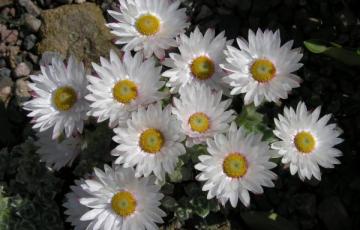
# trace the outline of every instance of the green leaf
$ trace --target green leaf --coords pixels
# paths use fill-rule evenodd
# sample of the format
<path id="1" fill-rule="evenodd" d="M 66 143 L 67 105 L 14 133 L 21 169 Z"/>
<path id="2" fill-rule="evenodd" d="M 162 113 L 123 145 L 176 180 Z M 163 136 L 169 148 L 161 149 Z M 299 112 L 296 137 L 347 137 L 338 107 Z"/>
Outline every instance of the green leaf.
<path id="1" fill-rule="evenodd" d="M 44 163 L 39 163 L 39 156 L 36 152 L 36 147 L 32 138 L 28 138 L 26 141 L 19 145 L 17 145 L 7 151 L 0 151 L 0 158 L 6 161 L 8 167 L 4 167 L 0 159 L 0 174 L 6 175 L 6 180 L 0 182 L 6 186 L 7 195 L 5 202 L 1 197 L 3 192 L 0 192 L 0 230 L 18 229 L 31 230 L 31 229 L 44 230 L 50 226 L 54 230 L 60 230 L 64 229 L 62 221 L 60 217 L 60 210 L 54 198 L 61 193 L 61 188 L 63 188 L 63 182 L 61 178 L 55 175 L 55 173 L 46 168 Z M 7 204 L 7 208 L 3 208 Z"/>
<path id="2" fill-rule="evenodd" d="M 296 230 L 298 229 L 296 225 L 292 222 L 282 217 L 275 213 L 250 211 L 251 212 L 245 212 L 241 213 L 241 217 L 250 228 L 254 230 L 270 230 L 268 229 L 275 230 Z"/>
<path id="3" fill-rule="evenodd" d="M 307 49 L 311 52 L 317 54 L 323 54 L 327 56 L 331 57 L 345 64 L 353 66 L 360 66 L 360 61 L 359 48 L 357 51 L 353 51 L 346 49 L 342 48 L 339 44 L 332 42 L 327 43 L 322 41 L 316 40 L 307 40 L 309 41 L 304 41 L 304 44 Z"/>
<path id="4" fill-rule="evenodd" d="M 193 164 L 195 164 L 199 162 L 198 156 L 199 157 L 201 155 L 206 155 L 208 154 L 206 148 L 207 148 L 206 146 L 202 144 L 197 144 L 199 145 L 194 145 L 193 147 L 189 148 L 187 148 L 187 154 L 185 155 L 189 155 Z"/>
<path id="5" fill-rule="evenodd" d="M 342 45 L 339 44 L 334 42 L 329 42 L 332 46 L 340 48 L 342 48 Z"/>
<path id="6" fill-rule="evenodd" d="M 191 198 L 187 196 L 185 196 L 185 195 L 181 197 L 178 201 L 179 204 L 183 207 L 191 209 L 191 203 L 190 205 Z"/>
<path id="7" fill-rule="evenodd" d="M 183 207 L 178 207 L 175 211 L 174 215 L 181 221 L 184 221 L 190 218 L 192 211 L 191 209 Z"/>
<path id="8" fill-rule="evenodd" d="M 201 186 L 194 182 L 192 182 L 190 183 L 185 186 L 185 190 L 186 194 L 190 197 L 193 197 L 197 195 L 201 194 L 202 190 L 201 192 Z"/>
<path id="9" fill-rule="evenodd" d="M 170 183 L 166 183 L 162 186 L 161 191 L 162 193 L 166 195 L 169 195 L 173 193 L 174 189 L 174 185 Z"/>
<path id="10" fill-rule="evenodd" d="M 171 182 L 175 183 L 179 183 L 183 181 L 187 181 L 192 180 L 193 176 L 193 169 L 191 163 L 185 164 L 180 158 L 177 163 L 177 165 L 173 173 L 169 174 L 168 177 L 170 181 Z"/>
<path id="11" fill-rule="evenodd" d="M 318 54 L 321 53 L 325 52 L 328 48 L 328 47 L 320 43 L 319 41 L 315 40 L 307 40 L 309 41 L 304 41 L 304 44 L 305 46 L 310 52 Z"/>
<path id="12" fill-rule="evenodd" d="M 8 229 L 9 225 L 8 223 L 9 221 L 10 215 L 9 198 L 4 196 L 3 195 L 3 188 L 4 187 L 0 186 L 0 225 L 0 229 Z"/>
<path id="13" fill-rule="evenodd" d="M 179 157 L 180 160 L 183 161 L 184 164 L 187 164 L 191 159 L 191 153 L 190 155 L 189 151 L 187 151 L 186 154 L 184 154 L 180 156 Z"/>
<path id="14" fill-rule="evenodd" d="M 243 109 L 240 114 L 236 119 L 235 121 L 239 126 L 243 126 L 250 131 L 252 131 L 256 130 L 256 126 L 261 123 L 263 119 L 263 115 L 262 114 L 257 112 L 256 109 L 257 108 L 253 105 L 247 105 L 249 106 L 244 106 Z"/>
<path id="15" fill-rule="evenodd" d="M 161 99 L 162 106 L 163 108 L 172 103 L 172 98 L 170 93 L 170 89 L 164 85 L 160 90 L 162 92 L 166 94 L 167 95 L 169 96 L 165 97 L 162 101 Z"/>
<path id="16" fill-rule="evenodd" d="M 243 126 L 246 130 L 250 132 L 261 133 L 263 134 L 263 141 L 274 142 L 272 141 L 277 140 L 274 135 L 272 129 L 267 126 L 266 121 L 264 115 L 258 112 L 257 113 L 257 108 L 253 105 L 247 105 L 249 106 L 244 106 L 243 109 L 240 114 L 235 120 L 235 121 L 239 126 Z"/>
<path id="17" fill-rule="evenodd" d="M 326 55 L 331 57 L 344 63 L 345 64 L 353 66 L 360 66 L 360 56 L 355 52 L 351 51 L 341 48 L 335 47 L 331 47 L 333 48 L 329 48 L 325 53 Z"/>
<path id="18" fill-rule="evenodd" d="M 261 130 L 263 134 L 263 138 L 262 138 L 263 140 L 271 143 L 276 141 L 278 140 L 275 135 L 274 136 L 273 130 L 266 126 L 264 126 Z"/>
<path id="19" fill-rule="evenodd" d="M 97 124 L 97 126 L 91 129 L 85 129 L 84 133 L 82 137 L 82 142 L 81 146 L 82 150 L 80 155 L 78 159 L 79 159 L 79 164 L 77 164 L 74 170 L 74 174 L 79 177 L 87 173 L 91 173 L 94 167 L 102 168 L 104 164 L 109 162 L 115 159 L 109 154 L 108 154 L 111 150 L 111 143 L 113 135 L 113 131 L 108 126 L 108 122 L 104 122 Z"/>
<path id="20" fill-rule="evenodd" d="M 210 213 L 210 209 L 208 200 L 203 196 L 198 196 L 196 197 L 189 202 L 193 205 L 193 210 L 195 213 L 196 214 L 201 217 L 204 218 Z"/>
<path id="21" fill-rule="evenodd" d="M 256 132 L 261 133 L 265 136 L 263 136 L 263 140 L 268 141 L 272 141 L 276 139 L 273 134 L 271 129 L 267 126 L 264 120 L 264 115 L 256 111 L 257 108 L 253 105 L 247 105 L 249 106 L 244 106 L 244 107 L 240 114 L 236 119 L 236 123 L 240 126 L 243 126 L 247 131 L 252 132 Z"/>
<path id="22" fill-rule="evenodd" d="M 190 165 L 186 165 L 186 166 L 181 168 L 182 180 L 183 181 L 188 181 L 193 179 L 193 169 L 191 165 L 189 164 Z"/>
<path id="23" fill-rule="evenodd" d="M 176 167 L 173 173 L 172 173 L 168 175 L 169 177 L 170 182 L 176 183 L 180 183 L 181 182 L 183 178 L 182 171 L 182 167 L 184 164 L 182 160 L 179 160 L 177 163 Z"/>
<path id="24" fill-rule="evenodd" d="M 178 204 L 176 200 L 172 197 L 168 196 L 165 196 L 162 201 L 162 203 L 161 201 L 163 207 L 169 211 L 175 211 L 175 210 L 178 206 Z"/>
<path id="25" fill-rule="evenodd" d="M 182 176 L 181 171 L 180 169 L 176 169 L 173 173 L 169 174 L 169 178 L 171 182 L 176 183 L 180 183 L 182 180 Z"/>
<path id="26" fill-rule="evenodd" d="M 209 204 L 209 208 L 211 212 L 218 212 L 220 209 L 219 201 L 216 199 L 210 199 L 212 200 L 208 200 Z"/>

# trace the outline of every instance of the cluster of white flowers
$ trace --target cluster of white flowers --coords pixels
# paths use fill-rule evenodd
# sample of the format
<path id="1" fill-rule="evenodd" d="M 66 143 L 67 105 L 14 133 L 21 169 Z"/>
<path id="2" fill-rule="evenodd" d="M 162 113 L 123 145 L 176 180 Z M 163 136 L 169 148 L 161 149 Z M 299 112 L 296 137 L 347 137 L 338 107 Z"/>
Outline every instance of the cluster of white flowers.
<path id="1" fill-rule="evenodd" d="M 336 159 L 342 152 L 332 147 L 342 142 L 335 124 L 328 124 L 330 114 L 320 118 L 320 107 L 310 113 L 303 102 L 299 102 L 297 109 L 285 108 L 284 113 L 276 120 L 274 133 L 280 140 L 271 144 L 262 140 L 262 135 L 248 132 L 234 123 L 235 113 L 231 108 L 231 96 L 244 93 L 244 104 L 253 104 L 257 106 L 264 102 L 277 102 L 286 98 L 292 89 L 300 86 L 301 78 L 293 73 L 303 65 L 299 61 L 303 57 L 299 49 L 292 49 L 293 41 L 281 45 L 279 31 L 259 30 L 255 33 L 249 29 L 248 40 L 237 38 L 238 49 L 232 46 L 232 41 L 227 41 L 224 31 L 216 36 L 214 30 L 208 29 L 203 35 L 197 27 L 188 37 L 184 33 L 187 26 L 185 10 L 179 8 L 181 2 L 166 0 L 120 0 L 120 10 L 108 12 L 118 22 L 106 24 L 118 38 L 116 43 L 124 44 L 121 58 L 114 51 L 110 51 L 109 60 L 101 56 L 99 64 L 93 63 L 94 75 L 86 75 L 84 67 L 71 56 L 65 65 L 60 58 L 54 57 L 49 65 L 41 67 L 41 75 L 31 77 L 33 82 L 30 86 L 36 96 L 24 104 L 24 108 L 30 111 L 29 116 L 33 118 L 34 128 L 39 130 L 38 137 L 39 153 L 42 160 L 55 170 L 72 163 L 80 149 L 81 133 L 88 116 L 96 117 L 98 123 L 109 119 L 109 125 L 115 132 L 113 139 L 118 145 L 111 153 L 115 158 L 112 167 L 105 165 L 104 171 L 95 168 L 93 175 L 75 182 L 64 205 L 69 222 L 77 229 L 100 229 L 104 230 L 121 229 L 158 229 L 156 223 L 163 223 L 162 217 L 166 215 L 159 207 L 162 196 L 158 182 L 166 180 L 165 175 L 173 172 L 179 157 L 186 153 L 186 148 L 198 144 L 206 145 L 208 154 L 199 156 L 199 163 L 194 166 L 199 172 L 196 179 L 204 182 L 202 190 L 208 192 L 207 199 L 217 198 L 224 206 L 228 201 L 235 208 L 239 200 L 247 207 L 250 203 L 249 191 L 258 194 L 263 193 L 263 187 L 273 187 L 276 174 L 270 170 L 277 166 L 269 160 L 275 153 L 282 158 L 282 163 L 289 165 L 291 174 L 298 174 L 301 180 L 315 178 L 321 180 L 320 167 L 331 168 L 340 162 Z M 169 47 L 177 47 L 180 53 L 168 53 L 169 58 L 164 58 Z M 172 97 L 172 103 L 165 105 L 163 100 Z M 162 71 L 161 65 L 167 66 L 166 71 Z"/>

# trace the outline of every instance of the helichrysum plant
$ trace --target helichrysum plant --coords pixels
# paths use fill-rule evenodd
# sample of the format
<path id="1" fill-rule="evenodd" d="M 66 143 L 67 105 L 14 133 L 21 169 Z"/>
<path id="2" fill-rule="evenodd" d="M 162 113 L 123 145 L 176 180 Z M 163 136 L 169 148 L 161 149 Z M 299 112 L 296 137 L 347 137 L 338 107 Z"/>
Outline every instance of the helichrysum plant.
<path id="1" fill-rule="evenodd" d="M 248 39 L 238 38 L 235 44 L 226 38 L 224 31 L 218 34 L 211 28 L 203 32 L 197 27 L 191 32 L 185 11 L 178 0 L 120 0 L 120 8 L 116 11 L 108 11 L 115 21 L 107 24 L 123 52 L 110 51 L 109 58 L 99 57 L 100 63 L 92 63 L 92 69 L 86 70 L 80 61 L 71 56 L 63 62 L 56 54 L 49 65 L 41 66 L 41 74 L 32 77 L 30 86 L 35 96 L 23 105 L 32 119 L 33 127 L 37 132 L 36 138 L 12 150 L 16 155 L 24 155 L 20 162 L 10 161 L 11 170 L 0 171 L 0 177 L 10 173 L 16 177 L 16 182 L 8 187 L 0 187 L 0 222 L 6 224 L 12 214 L 21 221 L 7 226 L 26 224 L 27 216 L 17 209 L 24 206 L 41 212 L 32 213 L 31 229 L 48 229 L 36 224 L 44 221 L 42 225 L 62 229 L 53 198 L 59 193 L 58 186 L 64 182 L 55 176 L 60 169 L 67 167 L 78 178 L 67 189 L 68 193 L 63 198 L 63 209 L 67 222 L 77 230 L 124 230 L 157 229 L 163 224 L 180 226 L 194 214 L 204 219 L 211 212 L 217 212 L 221 209 L 251 206 L 252 194 L 263 194 L 265 188 L 273 188 L 277 177 L 273 169 L 283 163 L 293 176 L 297 174 L 301 180 L 321 179 L 321 167 L 332 168 L 341 162 L 337 158 L 343 154 L 335 146 L 342 142 L 337 125 L 330 122 L 331 115 L 320 116 L 320 107 L 312 111 L 307 108 L 304 102 L 299 102 L 297 108 L 287 108 L 273 121 L 266 121 L 256 109 L 265 103 L 278 107 L 294 89 L 301 87 L 302 78 L 295 73 L 301 68 L 302 51 L 293 47 L 293 41 L 281 42 L 279 30 L 249 30 Z M 11 194 L 15 186 L 22 186 L 22 190 L 31 194 L 23 200 L 16 200 L 16 196 L 5 197 L 3 190 Z M 234 109 L 233 98 L 243 98 L 242 112 L 238 115 Z M 176 187 L 184 181 L 183 194 L 180 199 L 175 199 Z M 2 160 L 9 156 L 9 152 L 1 152 L 0 163 L 6 167 Z M 53 214 L 50 218 L 45 218 L 49 211 Z"/>

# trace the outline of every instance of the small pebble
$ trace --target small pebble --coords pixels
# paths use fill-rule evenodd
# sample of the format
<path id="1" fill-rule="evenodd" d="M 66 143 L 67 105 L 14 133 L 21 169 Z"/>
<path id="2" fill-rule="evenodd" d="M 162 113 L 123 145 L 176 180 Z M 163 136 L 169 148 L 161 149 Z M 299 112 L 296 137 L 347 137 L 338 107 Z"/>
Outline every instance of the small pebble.
<path id="1" fill-rule="evenodd" d="M 37 55 L 30 53 L 27 54 L 27 55 L 30 61 L 34 64 L 38 64 L 39 58 Z"/>
<path id="2" fill-rule="evenodd" d="M 17 40 L 18 40 L 18 36 L 19 34 L 17 30 L 13 30 L 7 29 L 8 28 L 4 25 L 0 24 L 0 36 L 2 41 L 10 45 L 16 44 Z"/>
<path id="3" fill-rule="evenodd" d="M 10 8 L 10 11 L 9 12 L 12 17 L 15 17 L 16 13 L 16 12 L 15 8 Z"/>
<path id="4" fill-rule="evenodd" d="M 25 24 L 28 29 L 33 32 L 37 32 L 39 29 L 41 25 L 41 20 L 37 19 L 37 18 L 30 14 L 26 14 L 25 17 Z"/>
<path id="5" fill-rule="evenodd" d="M 31 50 L 35 45 L 37 39 L 35 35 L 33 34 L 29 34 L 31 35 L 26 36 L 23 43 L 23 46 L 25 50 Z"/>
<path id="6" fill-rule="evenodd" d="M 11 94 L 13 83 L 10 77 L 1 77 L 0 80 L 0 100 L 4 102 L 6 106 L 9 101 Z"/>
<path id="7" fill-rule="evenodd" d="M 5 86 L 7 87 L 0 88 L 0 99 L 5 105 L 6 106 L 9 101 L 11 94 L 11 86 Z"/>
<path id="8" fill-rule="evenodd" d="M 27 11 L 29 13 L 34 16 L 39 16 L 41 12 L 41 9 L 35 4 L 30 0 L 18 0 L 19 4 L 24 7 Z"/>
<path id="9" fill-rule="evenodd" d="M 6 52 L 4 56 L 8 57 L 7 58 L 7 61 L 11 69 L 13 69 L 15 68 L 17 64 L 16 59 L 17 59 L 17 55 L 20 51 L 20 47 L 18 46 L 7 46 L 6 48 Z M 1 57 L 1 52 L 0 55 Z M 1 47 L 1 43 L 0 45 Z"/>
<path id="10" fill-rule="evenodd" d="M 19 78 L 20 77 L 28 76 L 30 74 L 31 70 L 29 66 L 24 62 L 20 63 L 19 63 L 15 69 L 15 77 Z"/>
<path id="11" fill-rule="evenodd" d="M 5 67 L 4 67 L 0 69 L 0 78 L 6 77 L 10 77 L 11 71 L 11 70 Z"/>
<path id="12" fill-rule="evenodd" d="M 23 78 L 17 80 L 15 86 L 16 86 L 15 90 L 15 94 L 19 102 L 23 102 L 28 100 L 31 96 L 30 91 L 30 89 L 28 85 L 29 82 Z"/>
<path id="13" fill-rule="evenodd" d="M 6 63 L 5 59 L 1 58 L 0 59 L 0 68 L 6 67 Z"/>

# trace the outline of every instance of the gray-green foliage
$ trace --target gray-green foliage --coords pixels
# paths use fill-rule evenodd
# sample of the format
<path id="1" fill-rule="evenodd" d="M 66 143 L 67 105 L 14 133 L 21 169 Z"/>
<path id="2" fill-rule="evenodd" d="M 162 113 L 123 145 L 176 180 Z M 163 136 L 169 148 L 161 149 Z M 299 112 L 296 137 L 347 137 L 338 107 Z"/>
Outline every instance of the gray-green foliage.
<path id="1" fill-rule="evenodd" d="M 257 111 L 255 106 L 253 105 L 247 105 L 249 106 L 244 106 L 241 112 L 234 121 L 239 125 L 237 126 L 242 126 L 250 132 L 259 133 L 263 134 L 263 140 L 272 142 L 275 138 L 272 132 L 272 129 L 267 126 L 267 121 L 265 120 L 265 116 Z"/>
<path id="2" fill-rule="evenodd" d="M 3 149 L 0 152 L 0 182 L 2 185 L 0 188 L 0 230 L 12 229 L 21 230 L 59 230 L 64 229 L 63 223 L 60 217 L 60 210 L 55 200 L 58 193 L 61 192 L 63 181 L 54 175 L 54 173 L 47 169 L 44 164 L 39 162 L 39 158 L 35 151 L 36 149 L 31 138 L 27 141 L 15 147 L 10 151 Z"/>
<path id="3" fill-rule="evenodd" d="M 185 229 L 186 222 L 197 220 L 193 228 L 198 229 L 217 229 L 222 226 L 225 229 L 230 229 L 230 224 L 224 218 L 228 212 L 228 207 L 221 207 L 216 199 L 208 200 L 206 197 L 207 193 L 202 191 L 202 183 L 195 180 L 195 177 L 198 172 L 194 169 L 194 165 L 199 162 L 198 156 L 208 154 L 205 145 L 196 145 L 187 149 L 187 153 L 180 158 L 174 172 L 168 176 L 167 181 L 162 188 L 162 192 L 166 195 L 162 201 L 162 207 L 168 214 L 171 218 L 167 222 L 164 229 Z M 258 112 L 254 106 L 244 106 L 242 111 L 235 120 L 238 125 L 243 127 L 250 132 L 263 134 L 264 141 L 271 141 L 275 138 L 272 133 L 272 129 L 267 126 L 265 118 L 262 114 Z M 265 223 L 269 220 L 260 218 L 260 223 Z M 279 223 L 273 220 L 271 223 L 275 226 Z M 258 217 L 257 212 L 253 216 Z M 248 226 L 252 226 L 251 222 Z"/>
<path id="4" fill-rule="evenodd" d="M 216 199 L 208 200 L 206 197 L 207 193 L 201 190 L 203 183 L 196 181 L 195 177 L 198 172 L 194 169 L 194 165 L 199 162 L 198 157 L 200 155 L 208 154 L 205 145 L 196 145 L 187 149 L 187 153 L 181 157 L 174 172 L 168 177 L 161 190 L 166 195 L 162 201 L 162 207 L 168 214 L 168 220 L 163 229 L 187 229 L 189 223 L 195 223 L 191 229 L 204 229 L 208 230 L 215 229 L 229 229 L 238 227 L 228 221 L 229 206 L 222 207 Z M 264 115 L 257 111 L 255 107 L 251 106 L 244 106 L 242 111 L 235 120 L 238 125 L 243 127 L 250 133 L 258 133 L 263 134 L 263 140 L 271 142 L 275 138 L 270 127 L 267 126 L 268 123 Z M 268 215 L 261 212 L 254 212 L 248 213 L 242 206 L 240 213 L 245 213 L 239 217 L 245 221 L 247 225 L 259 230 L 268 229 L 266 226 L 268 225 L 275 229 L 283 229 L 283 225 L 289 229 L 296 229 L 292 222 L 288 221 L 277 214 Z"/>
<path id="5" fill-rule="evenodd" d="M 199 182 L 195 182 L 195 177 L 196 173 L 193 166 L 198 162 L 198 156 L 200 155 L 207 154 L 206 149 L 201 145 L 196 145 L 188 150 L 185 155 L 181 156 L 174 172 L 168 176 L 167 181 L 162 188 L 162 192 L 166 195 L 162 201 L 162 206 L 164 210 L 172 216 L 166 225 L 165 229 L 171 229 L 180 228 L 185 222 L 191 218 L 198 217 L 202 219 L 207 217 L 211 211 L 217 212 L 219 209 L 217 203 L 214 205 L 212 201 L 209 202 L 206 198 L 206 194 L 201 191 L 202 184 Z"/>
<path id="6" fill-rule="evenodd" d="M 8 230 L 9 228 L 9 219 L 10 213 L 9 202 L 9 198 L 5 196 L 4 195 L 3 187 L 1 185 L 0 187 L 0 230 Z"/>
<path id="7" fill-rule="evenodd" d="M 61 173 L 56 172 L 46 167 L 45 164 L 40 162 L 39 156 L 36 152 L 37 147 L 34 144 L 34 140 L 30 137 L 27 141 L 9 150 L 5 148 L 0 151 L 0 230 L 51 230 L 59 230 L 64 229 L 64 224 L 60 214 L 62 210 L 60 206 L 63 200 L 64 190 L 66 192 L 69 188 L 63 186 L 63 180 L 61 179 Z M 101 123 L 95 127 L 86 129 L 83 135 L 81 152 L 74 163 L 73 172 L 75 176 L 82 177 L 86 174 L 92 172 L 94 167 L 103 168 L 104 163 L 109 163 L 112 159 L 110 155 L 111 147 L 111 141 L 113 133 L 106 123 Z"/>
<path id="8" fill-rule="evenodd" d="M 83 137 L 82 150 L 78 158 L 78 162 L 75 166 L 74 170 L 74 174 L 79 177 L 81 177 L 88 173 L 92 172 L 94 167 L 103 168 L 104 164 L 110 162 L 115 158 L 110 156 L 112 136 L 114 136 L 113 132 L 108 126 L 106 121 L 97 125 L 96 128 L 90 130 L 88 129 L 84 131 Z"/>
<path id="9" fill-rule="evenodd" d="M 64 191 L 68 188 L 62 186 L 61 172 L 57 173 L 47 168 L 40 162 L 32 138 L 20 145 L 16 146 L 10 151 L 3 148 L 0 152 L 0 183 L 1 187 L 0 200 L 0 230 L 20 229 L 31 230 L 64 229 L 63 219 L 60 218 L 61 204 L 63 200 Z M 175 171 L 163 181 L 161 192 L 165 194 L 162 204 L 162 209 L 168 213 L 164 229 L 184 229 L 190 223 L 195 221 L 194 229 L 217 229 L 222 226 L 227 230 L 230 224 L 226 219 L 228 207 L 221 208 L 216 199 L 207 200 L 206 193 L 201 190 L 203 184 L 194 179 L 197 173 L 193 166 L 199 162 L 198 156 L 208 154 L 205 145 L 196 145 L 187 149 L 187 153 L 179 158 Z M 72 166 L 72 172 L 75 177 L 83 177 L 86 173 L 91 173 L 94 167 L 102 168 L 105 163 L 110 163 L 114 158 L 109 154 L 114 147 L 111 140 L 114 133 L 108 126 L 106 122 L 93 126 L 88 126 L 83 133 L 81 152 Z M 250 132 L 264 133 L 264 140 L 271 140 L 273 136 L 270 128 L 265 125 L 264 117 L 261 113 L 257 112 L 255 107 L 247 106 L 236 119 L 237 124 L 243 126 Z"/>

